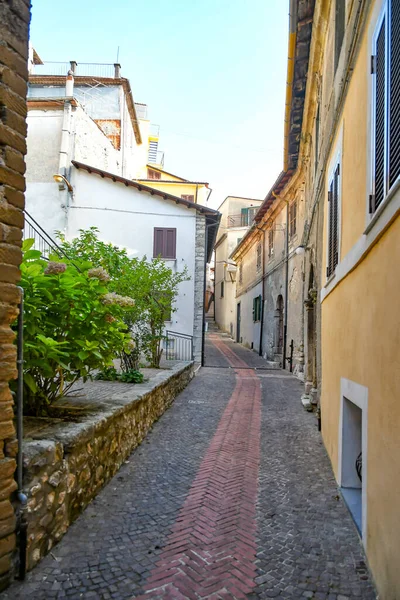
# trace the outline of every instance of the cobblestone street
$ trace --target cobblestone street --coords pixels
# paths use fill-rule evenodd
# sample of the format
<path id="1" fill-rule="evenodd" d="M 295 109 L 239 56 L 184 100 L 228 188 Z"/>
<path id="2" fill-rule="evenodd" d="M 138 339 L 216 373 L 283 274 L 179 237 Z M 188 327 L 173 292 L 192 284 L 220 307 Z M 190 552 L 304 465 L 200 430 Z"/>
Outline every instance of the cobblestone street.
<path id="1" fill-rule="evenodd" d="M 286 372 L 269 369 L 261 358 L 218 333 L 209 333 L 207 340 L 206 367 L 202 369 L 155 426 L 141 446 L 136 449 L 118 473 L 70 528 L 59 544 L 26 578 L 25 582 L 13 584 L 0 598 L 5 600 L 67 598 L 101 599 L 160 598 L 178 599 L 266 598 L 332 600 L 373 600 L 375 596 L 356 529 L 339 493 L 313 414 L 304 412 L 300 402 L 302 383 Z"/>

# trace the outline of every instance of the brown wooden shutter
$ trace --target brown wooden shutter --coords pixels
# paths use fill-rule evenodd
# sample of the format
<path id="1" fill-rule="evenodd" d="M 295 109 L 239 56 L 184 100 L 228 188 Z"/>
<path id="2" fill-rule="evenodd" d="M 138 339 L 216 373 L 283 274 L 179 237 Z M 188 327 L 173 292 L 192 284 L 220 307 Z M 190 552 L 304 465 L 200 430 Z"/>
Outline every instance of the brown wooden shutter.
<path id="1" fill-rule="evenodd" d="M 159 257 L 169 259 L 176 259 L 176 228 L 154 228 L 154 248 L 153 257 Z"/>
<path id="2" fill-rule="evenodd" d="M 328 238 L 327 274 L 329 278 L 334 272 L 335 268 L 338 263 L 339 221 L 339 201 L 340 187 L 339 189 L 340 181 L 340 165 L 337 165 L 328 193 L 329 212 L 328 227 L 329 225 Z"/>
<path id="3" fill-rule="evenodd" d="M 389 139 L 389 188 L 391 188 L 400 175 L 400 4 L 398 0 L 391 1 L 390 54 L 390 116 Z"/>
<path id="4" fill-rule="evenodd" d="M 377 38 L 376 49 L 376 55 L 373 60 L 374 64 L 375 86 L 375 129 L 374 134 L 375 140 L 374 171 L 374 183 L 371 201 L 370 211 L 373 213 L 383 200 L 385 195 L 385 105 L 386 101 L 385 84 L 385 64 L 386 60 L 385 45 L 386 18 L 384 18 Z"/>
<path id="5" fill-rule="evenodd" d="M 183 194 L 182 196 L 181 194 L 181 198 L 188 201 L 193 202 L 194 202 L 194 195 L 187 195 Z"/>
<path id="6" fill-rule="evenodd" d="M 175 259 L 176 257 L 176 229 L 174 228 L 172 229 L 166 229 L 165 232 L 165 254 L 164 258 L 168 258 Z"/>
<path id="7" fill-rule="evenodd" d="M 163 256 L 164 244 L 164 229 L 162 228 L 154 228 L 154 248 L 153 255 L 154 257 Z"/>

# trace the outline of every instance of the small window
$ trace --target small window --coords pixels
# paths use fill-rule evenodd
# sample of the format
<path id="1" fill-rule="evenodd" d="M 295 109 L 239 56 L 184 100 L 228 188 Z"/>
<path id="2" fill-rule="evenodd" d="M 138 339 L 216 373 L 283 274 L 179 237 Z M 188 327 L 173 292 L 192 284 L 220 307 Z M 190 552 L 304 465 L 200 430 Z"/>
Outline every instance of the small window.
<path id="1" fill-rule="evenodd" d="M 156 257 L 168 259 L 176 259 L 176 228 L 154 228 L 154 236 L 153 257 L 156 258 Z"/>
<path id="2" fill-rule="evenodd" d="M 148 169 L 147 171 L 148 179 L 152 179 L 159 180 L 161 179 L 161 173 L 152 169 Z"/>
<path id="3" fill-rule="evenodd" d="M 221 288 L 220 297 L 223 298 L 224 298 L 224 281 L 221 281 Z"/>
<path id="4" fill-rule="evenodd" d="M 172 303 L 170 303 L 164 310 L 164 322 L 170 322 L 172 319 Z"/>
<path id="5" fill-rule="evenodd" d="M 344 37 L 345 29 L 345 10 L 346 0 L 335 0 L 335 48 L 334 63 L 334 67 L 335 73 L 337 68 L 339 60 Z"/>
<path id="6" fill-rule="evenodd" d="M 270 229 L 268 233 L 268 251 L 269 257 L 272 257 L 274 254 L 274 230 L 272 229 Z"/>
<path id="7" fill-rule="evenodd" d="M 242 262 L 240 262 L 239 267 L 239 284 L 242 284 L 243 282 L 243 266 Z"/>
<path id="8" fill-rule="evenodd" d="M 297 209 L 297 201 L 294 201 L 289 207 L 289 237 L 293 237 L 296 233 L 296 229 Z"/>
<path id="9" fill-rule="evenodd" d="M 243 238 L 241 237 L 239 238 L 237 238 L 237 245 L 239 245 L 239 244 Z"/>
<path id="10" fill-rule="evenodd" d="M 328 199 L 328 245 L 327 268 L 327 277 L 329 278 L 333 274 L 338 263 L 339 253 L 339 213 L 340 191 L 340 164 L 337 164 L 331 181 L 329 186 Z"/>
<path id="11" fill-rule="evenodd" d="M 262 303 L 261 294 L 253 299 L 253 322 L 257 322 L 261 320 L 261 313 Z"/>
<path id="12" fill-rule="evenodd" d="M 193 202 L 194 202 L 194 195 L 187 195 L 183 194 L 182 196 L 181 194 L 181 198 L 188 201 Z"/>
<path id="13" fill-rule="evenodd" d="M 257 271 L 261 270 L 262 264 L 262 245 L 260 242 L 257 246 L 257 258 L 256 265 Z"/>

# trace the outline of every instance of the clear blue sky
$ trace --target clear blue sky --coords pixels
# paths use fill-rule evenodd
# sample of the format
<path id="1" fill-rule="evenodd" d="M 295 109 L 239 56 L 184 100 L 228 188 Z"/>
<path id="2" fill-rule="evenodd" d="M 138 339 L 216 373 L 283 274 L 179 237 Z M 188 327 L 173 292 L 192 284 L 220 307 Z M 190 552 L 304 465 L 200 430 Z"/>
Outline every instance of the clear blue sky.
<path id="1" fill-rule="evenodd" d="M 54 0 L 33 0 L 31 38 L 35 48 L 43 60 L 112 63 L 116 61 L 118 45 L 123 77 L 129 77 L 135 101 L 148 103 L 150 120 L 161 126 L 159 148 L 165 151 L 165 169 L 189 179 L 209 182 L 213 190 L 210 205 L 216 207 L 228 194 L 263 198 L 282 169 L 283 119 L 287 58 L 288 0 L 124 0 L 70 0 L 66 5 L 54 4 Z"/>

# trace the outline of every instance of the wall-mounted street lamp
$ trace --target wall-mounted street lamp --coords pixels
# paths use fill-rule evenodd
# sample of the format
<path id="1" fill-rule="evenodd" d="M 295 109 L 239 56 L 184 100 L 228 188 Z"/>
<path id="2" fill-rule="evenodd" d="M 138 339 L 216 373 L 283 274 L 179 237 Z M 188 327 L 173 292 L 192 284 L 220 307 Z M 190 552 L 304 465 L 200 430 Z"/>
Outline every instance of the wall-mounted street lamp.
<path id="1" fill-rule="evenodd" d="M 306 249 L 304 245 L 300 245 L 296 248 L 295 253 L 298 255 L 304 255 Z"/>
<path id="2" fill-rule="evenodd" d="M 73 188 L 69 181 L 66 178 L 66 177 L 60 174 L 54 174 L 53 177 L 54 181 L 59 184 L 59 189 L 61 190 L 65 189 L 65 185 L 66 186 L 68 190 L 72 195 L 73 191 Z"/>

